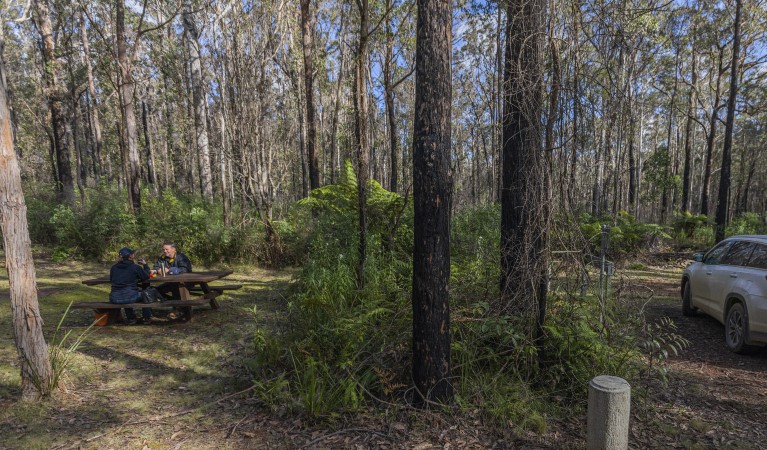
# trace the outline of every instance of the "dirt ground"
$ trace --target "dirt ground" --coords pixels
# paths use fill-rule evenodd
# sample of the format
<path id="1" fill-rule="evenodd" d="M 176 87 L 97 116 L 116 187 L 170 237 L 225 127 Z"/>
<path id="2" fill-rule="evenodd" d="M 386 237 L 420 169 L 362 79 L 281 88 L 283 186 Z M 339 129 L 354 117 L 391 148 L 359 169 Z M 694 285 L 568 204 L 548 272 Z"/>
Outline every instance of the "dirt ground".
<path id="1" fill-rule="evenodd" d="M 635 447 L 668 448 L 761 449 L 767 447 L 767 347 L 749 355 L 739 355 L 728 351 L 724 341 L 724 327 L 716 320 L 700 313 L 693 317 L 682 316 L 679 292 L 679 275 L 668 278 L 643 280 L 656 293 L 658 300 L 650 303 L 648 311 L 652 317 L 670 317 L 677 326 L 677 333 L 689 341 L 689 347 L 669 359 L 670 379 L 666 388 L 659 387 L 651 396 L 652 408 L 648 418 L 634 427 Z M 681 274 L 683 262 L 652 268 L 659 273 Z"/>
<path id="2" fill-rule="evenodd" d="M 565 420 L 551 421 L 543 435 L 502 432 L 489 428 L 470 412 L 459 416 L 406 410 L 400 405 L 388 411 L 341 417 L 331 423 L 313 424 L 279 409 L 269 410 L 252 394 L 252 382 L 246 370 L 254 325 L 268 324 L 278 313 L 291 273 L 237 268 L 231 282 L 242 283 L 246 288 L 222 299 L 220 311 L 198 310 L 192 323 L 158 321 L 151 325 L 103 327 L 88 337 L 78 351 L 64 384 L 66 388 L 56 399 L 31 406 L 18 403 L 18 369 L 12 341 L 8 301 L 0 297 L 0 448 L 5 449 L 346 449 L 498 449 L 585 448 L 585 416 L 579 413 Z M 728 352 L 723 342 L 723 327 L 710 317 L 682 317 L 677 286 L 683 262 L 675 261 L 632 272 L 621 280 L 625 293 L 645 297 L 647 312 L 655 321 L 668 316 L 677 324 L 677 333 L 690 341 L 690 346 L 668 360 L 669 376 L 667 384 L 653 383 L 645 394 L 633 393 L 630 448 L 738 449 L 767 448 L 767 413 L 763 410 L 767 399 L 767 349 L 746 357 Z M 99 293 L 78 283 L 105 268 L 99 266 L 60 265 L 42 262 L 38 267 L 41 308 L 49 330 L 54 327 L 66 303 Z M 91 319 L 86 311 L 75 311 L 65 319 L 64 329 L 83 330 Z"/>

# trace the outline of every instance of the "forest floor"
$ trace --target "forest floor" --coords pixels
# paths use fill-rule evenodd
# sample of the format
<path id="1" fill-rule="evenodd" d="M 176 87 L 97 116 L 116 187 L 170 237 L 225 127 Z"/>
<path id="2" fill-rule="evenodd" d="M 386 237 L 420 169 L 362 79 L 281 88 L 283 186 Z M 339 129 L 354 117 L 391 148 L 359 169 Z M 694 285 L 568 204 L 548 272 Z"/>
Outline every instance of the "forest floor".
<path id="1" fill-rule="evenodd" d="M 390 410 L 363 413 L 318 425 L 279 409 L 268 409 L 252 394 L 248 366 L 251 362 L 254 332 L 275 322 L 281 312 L 293 272 L 236 267 L 227 282 L 242 283 L 245 288 L 222 297 L 220 310 L 199 309 L 191 323 L 178 323 L 161 320 L 145 326 L 116 326 L 95 328 L 73 355 L 59 395 L 48 401 L 32 404 L 19 403 L 19 366 L 12 337 L 7 281 L 0 282 L 0 449 L 278 449 L 321 448 L 342 449 L 583 448 L 585 444 L 585 416 L 581 412 L 566 420 L 551 420 L 543 435 L 499 431 L 486 425 L 469 411 L 458 414 L 426 413 L 392 405 Z M 767 349 L 748 356 L 731 354 L 724 346 L 722 325 L 704 316 L 688 318 L 681 315 L 678 288 L 683 261 L 648 261 L 615 277 L 614 285 L 623 295 L 641 298 L 649 316 L 656 320 L 669 316 L 677 325 L 677 333 L 690 341 L 690 346 L 668 360 L 669 376 L 666 385 L 656 381 L 633 392 L 631 449 L 657 448 L 716 449 L 767 448 L 767 423 L 763 409 L 767 399 Z M 107 266 L 88 263 L 54 263 L 42 255 L 36 255 L 39 296 L 48 341 L 69 302 L 106 296 L 107 288 L 83 286 L 79 281 L 106 273 Z M 62 330 L 72 330 L 71 340 L 88 327 L 94 315 L 88 310 L 71 311 L 62 321 Z"/>

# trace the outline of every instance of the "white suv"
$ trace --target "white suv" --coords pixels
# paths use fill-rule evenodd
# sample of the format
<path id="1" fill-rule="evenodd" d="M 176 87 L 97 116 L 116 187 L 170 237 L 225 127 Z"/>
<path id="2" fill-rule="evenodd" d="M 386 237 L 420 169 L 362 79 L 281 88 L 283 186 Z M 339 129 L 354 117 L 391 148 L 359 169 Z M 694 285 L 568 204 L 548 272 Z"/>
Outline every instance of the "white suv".
<path id="1" fill-rule="evenodd" d="M 732 236 L 722 241 L 706 253 L 696 253 L 693 257 L 694 261 L 685 270 L 681 280 L 682 311 L 685 316 L 692 316 L 699 309 L 723 323 L 725 327 L 725 340 L 729 349 L 737 353 L 744 353 L 767 343 L 767 235 Z"/>

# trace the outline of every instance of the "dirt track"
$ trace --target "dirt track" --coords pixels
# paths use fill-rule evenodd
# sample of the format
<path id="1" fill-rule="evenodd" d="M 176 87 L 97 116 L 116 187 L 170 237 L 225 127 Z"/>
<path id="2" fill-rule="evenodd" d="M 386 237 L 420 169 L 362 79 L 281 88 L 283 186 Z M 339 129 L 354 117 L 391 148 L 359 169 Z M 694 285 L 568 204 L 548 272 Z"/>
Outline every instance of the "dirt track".
<path id="1" fill-rule="evenodd" d="M 670 357 L 670 379 L 666 388 L 658 387 L 650 394 L 650 412 L 644 423 L 636 423 L 632 428 L 632 448 L 767 448 L 767 347 L 751 355 L 740 355 L 730 352 L 724 344 L 724 326 L 714 319 L 700 313 L 693 317 L 682 316 L 677 279 L 655 280 L 653 290 L 666 301 L 653 302 L 647 307 L 651 317 L 670 317 L 677 326 L 677 333 L 689 341 L 690 345 L 678 355 Z"/>

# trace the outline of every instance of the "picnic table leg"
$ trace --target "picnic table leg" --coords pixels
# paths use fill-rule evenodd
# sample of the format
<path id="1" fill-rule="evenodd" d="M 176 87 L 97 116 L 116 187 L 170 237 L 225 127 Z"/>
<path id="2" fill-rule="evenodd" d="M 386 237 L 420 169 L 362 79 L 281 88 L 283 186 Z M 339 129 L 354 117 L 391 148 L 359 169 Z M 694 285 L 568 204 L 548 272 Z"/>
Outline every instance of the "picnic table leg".
<path id="1" fill-rule="evenodd" d="M 219 304 L 214 296 L 209 300 L 210 305 L 213 310 L 218 310 L 219 308 Z M 211 292 L 211 290 L 206 282 L 201 282 L 200 285 L 204 294 L 207 294 Z"/>
<path id="2" fill-rule="evenodd" d="M 191 300 L 191 295 L 189 291 L 189 287 L 184 283 L 179 283 L 179 298 L 182 300 Z M 181 310 L 183 314 L 183 320 L 186 322 L 191 322 L 192 318 L 192 307 L 190 306 L 188 307 L 182 307 Z"/>

